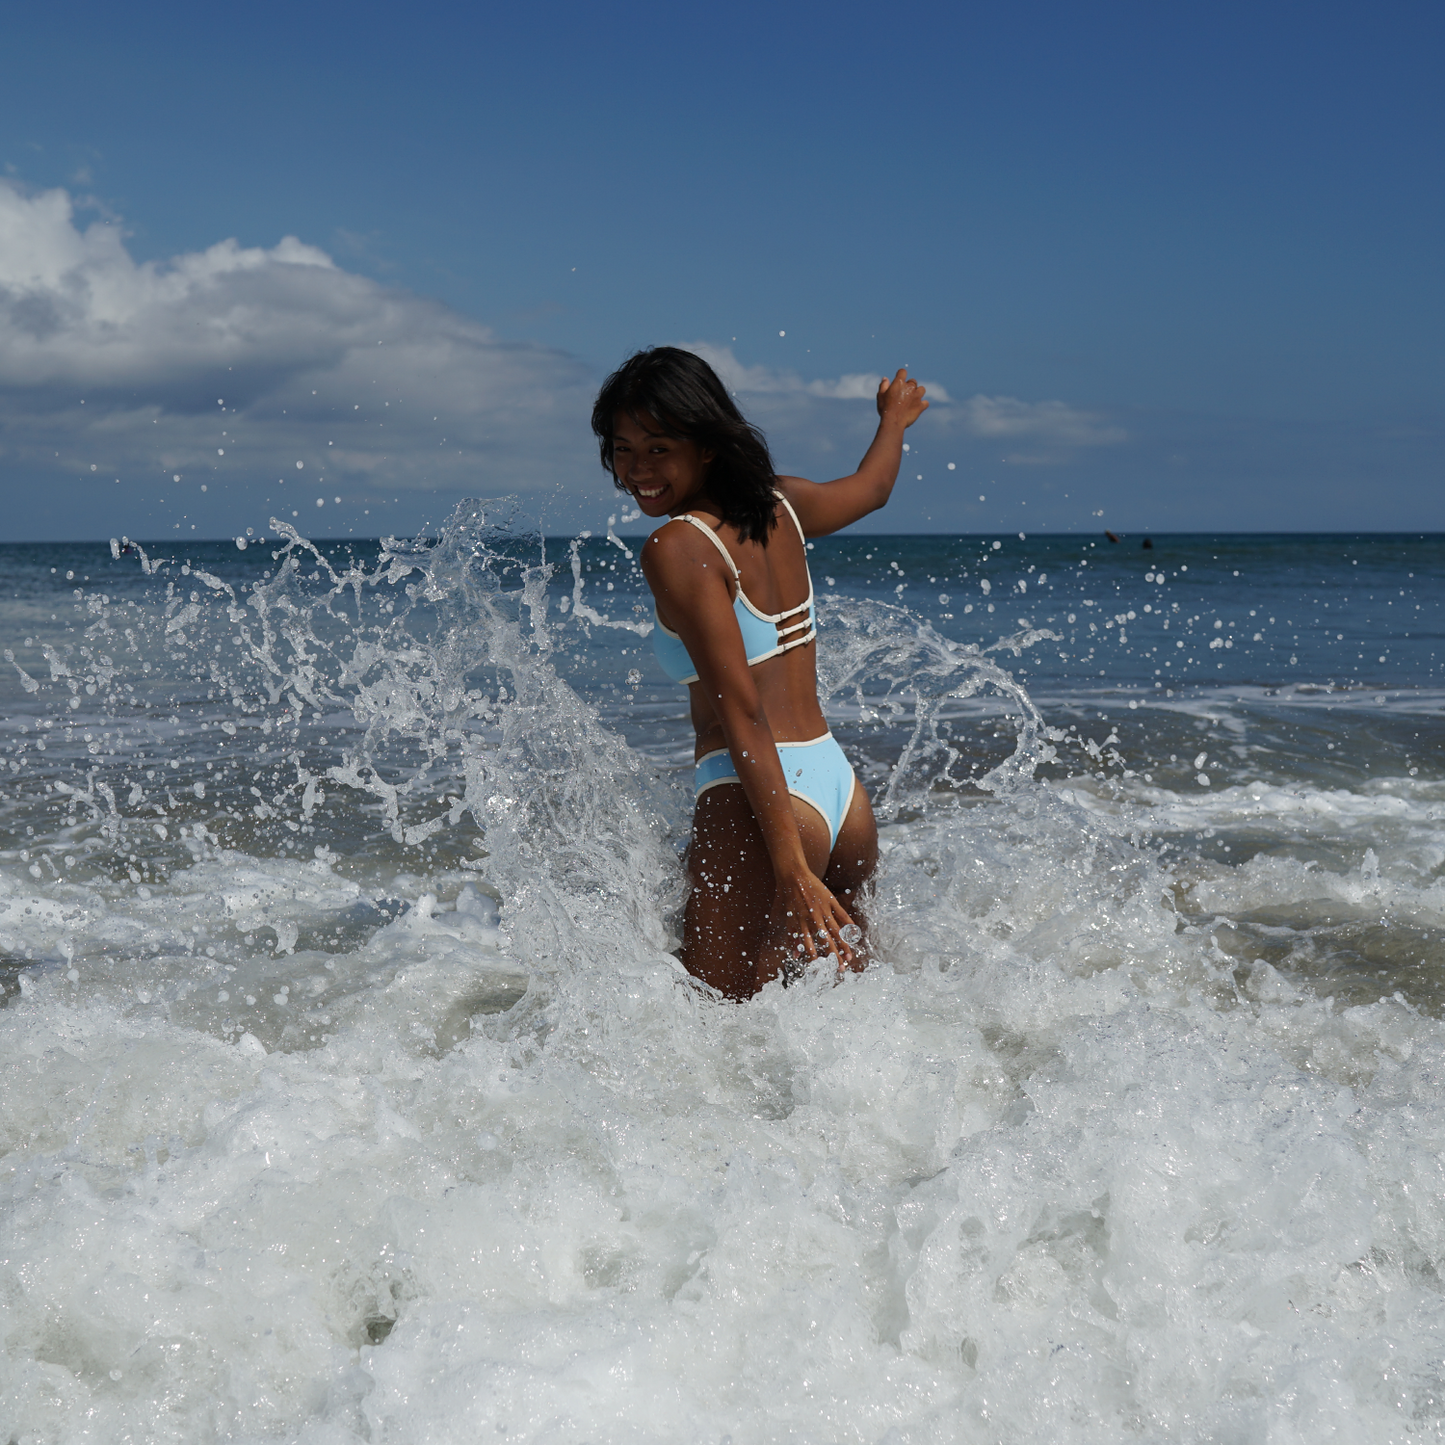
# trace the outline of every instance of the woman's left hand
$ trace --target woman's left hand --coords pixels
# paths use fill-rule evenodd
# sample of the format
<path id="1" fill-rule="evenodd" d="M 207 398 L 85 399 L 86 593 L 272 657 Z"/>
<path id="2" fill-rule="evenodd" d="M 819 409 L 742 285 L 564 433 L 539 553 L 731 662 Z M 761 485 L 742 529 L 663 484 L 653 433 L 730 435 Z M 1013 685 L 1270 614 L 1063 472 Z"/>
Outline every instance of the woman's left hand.
<path id="1" fill-rule="evenodd" d="M 898 423 L 905 429 L 913 424 L 929 405 L 925 397 L 926 388 L 920 383 L 909 378 L 906 368 L 900 368 L 891 381 L 885 377 L 880 382 L 876 399 L 877 410 L 884 424 L 891 420 Z"/>

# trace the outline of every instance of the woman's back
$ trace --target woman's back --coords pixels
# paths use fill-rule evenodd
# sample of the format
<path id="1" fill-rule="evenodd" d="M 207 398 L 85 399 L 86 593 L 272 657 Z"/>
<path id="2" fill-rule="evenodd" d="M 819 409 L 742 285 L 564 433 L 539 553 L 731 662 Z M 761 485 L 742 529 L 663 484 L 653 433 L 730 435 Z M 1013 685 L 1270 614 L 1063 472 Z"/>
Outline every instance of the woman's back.
<path id="1" fill-rule="evenodd" d="M 736 570 L 735 595 L 742 595 L 737 610 L 751 614 L 748 631 L 755 634 L 775 632 L 778 652 L 749 664 L 753 681 L 776 738 L 780 741 L 816 736 L 823 725 L 816 684 L 816 646 L 812 636 L 816 624 L 811 580 L 801 531 L 784 502 L 780 501 L 775 512 L 776 523 L 766 545 L 758 541 L 740 541 L 735 527 L 711 517 L 693 514 L 694 520 L 710 530 Z M 720 723 L 700 684 L 690 686 L 692 719 L 697 732 L 700 753 L 714 746 Z M 756 646 L 747 647 L 750 658 L 759 656 Z M 761 627 L 760 617 L 778 619 Z M 671 621 L 660 612 L 659 619 L 665 626 Z"/>

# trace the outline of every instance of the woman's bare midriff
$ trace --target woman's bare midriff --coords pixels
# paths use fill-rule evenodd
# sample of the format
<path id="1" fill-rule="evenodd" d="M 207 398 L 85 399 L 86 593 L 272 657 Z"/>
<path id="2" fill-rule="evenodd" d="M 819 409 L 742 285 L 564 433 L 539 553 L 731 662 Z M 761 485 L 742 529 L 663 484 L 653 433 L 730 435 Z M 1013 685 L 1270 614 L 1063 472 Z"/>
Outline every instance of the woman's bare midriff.
<path id="1" fill-rule="evenodd" d="M 818 702 L 815 661 L 816 643 L 810 643 L 755 665 L 751 670 L 775 742 L 811 741 L 829 730 Z M 697 735 L 695 759 L 728 746 L 721 726 L 699 682 L 689 686 L 692 721 Z"/>

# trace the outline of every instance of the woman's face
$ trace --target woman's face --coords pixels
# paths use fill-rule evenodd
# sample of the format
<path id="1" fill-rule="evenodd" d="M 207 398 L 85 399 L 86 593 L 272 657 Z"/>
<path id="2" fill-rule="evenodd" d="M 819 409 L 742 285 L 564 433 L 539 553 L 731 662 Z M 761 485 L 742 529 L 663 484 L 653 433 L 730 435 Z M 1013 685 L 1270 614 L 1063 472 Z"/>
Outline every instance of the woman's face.
<path id="1" fill-rule="evenodd" d="M 707 467 L 715 453 L 699 448 L 695 442 L 663 434 L 660 423 L 645 413 L 638 417 L 620 413 L 614 420 L 612 439 L 612 461 L 614 474 L 646 516 L 654 517 L 682 512 L 702 498 Z"/>

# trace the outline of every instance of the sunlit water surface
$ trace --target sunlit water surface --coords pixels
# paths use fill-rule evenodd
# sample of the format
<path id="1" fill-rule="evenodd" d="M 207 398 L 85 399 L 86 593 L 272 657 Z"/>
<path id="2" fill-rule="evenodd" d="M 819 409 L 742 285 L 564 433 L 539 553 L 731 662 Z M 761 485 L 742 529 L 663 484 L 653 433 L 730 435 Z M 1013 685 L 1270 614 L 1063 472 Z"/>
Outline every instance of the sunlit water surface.
<path id="1" fill-rule="evenodd" d="M 872 968 L 836 987 L 825 970 L 736 1007 L 689 983 L 675 964 L 692 752 L 682 699 L 652 663 L 634 538 L 527 538 L 486 502 L 419 544 L 313 546 L 284 529 L 247 545 L 0 547 L 0 644 L 5 650 L 0 811 L 0 1441 L 613 1442 L 1384 1442 L 1445 1434 L 1445 1108 L 1445 728 L 1441 720 L 1445 543 L 1438 537 L 1155 538 L 1153 546 L 1010 538 L 833 538 L 814 547 L 827 710 L 877 804 L 883 835 Z"/>

